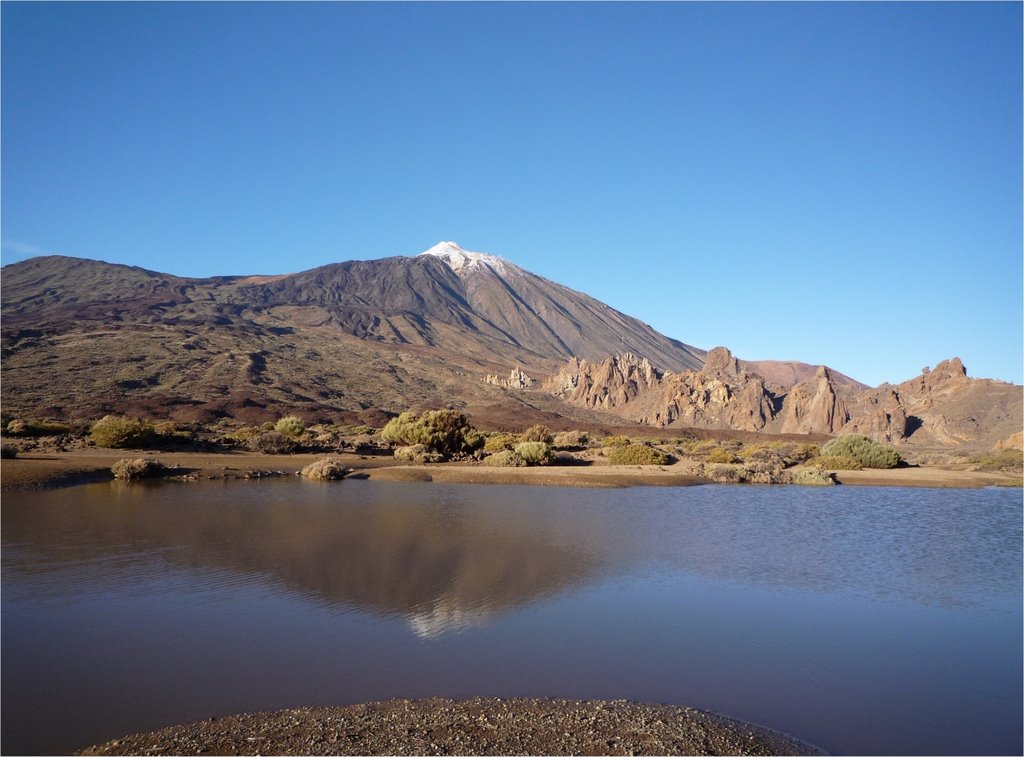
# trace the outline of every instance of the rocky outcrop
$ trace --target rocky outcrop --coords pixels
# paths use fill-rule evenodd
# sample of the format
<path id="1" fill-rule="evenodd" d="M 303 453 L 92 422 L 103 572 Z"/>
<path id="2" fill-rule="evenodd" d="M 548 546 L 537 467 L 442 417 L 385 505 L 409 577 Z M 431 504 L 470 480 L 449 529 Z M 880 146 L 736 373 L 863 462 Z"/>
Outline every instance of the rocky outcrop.
<path id="1" fill-rule="evenodd" d="M 521 389 L 525 389 L 530 387 L 536 382 L 528 375 L 517 366 L 511 370 L 508 379 L 503 379 L 495 374 L 489 374 L 485 376 L 485 383 L 508 388 Z"/>
<path id="2" fill-rule="evenodd" d="M 556 374 L 543 383 L 544 389 L 574 404 L 590 408 L 616 411 L 621 409 L 641 394 L 659 385 L 662 374 L 654 368 L 647 358 L 639 358 L 629 352 L 594 364 L 574 357 Z"/>
<path id="3" fill-rule="evenodd" d="M 822 365 L 812 380 L 795 385 L 785 399 L 781 427 L 782 433 L 834 433 L 850 420 L 850 415 L 845 402 L 837 393 L 832 377 L 828 369 Z"/>
<path id="4" fill-rule="evenodd" d="M 611 412 L 626 419 L 660 427 L 690 427 L 802 434 L 834 434 L 859 433 L 886 443 L 943 446 L 973 445 L 988 448 L 1021 429 L 1024 403 L 1021 387 L 985 379 L 971 379 L 959 358 L 948 360 L 904 383 L 864 389 L 836 380 L 831 370 L 821 365 L 812 378 L 788 389 L 768 385 L 760 375 L 750 371 L 725 348 L 711 349 L 702 370 L 660 373 L 650 362 L 632 355 L 620 356 L 595 364 L 573 359 L 543 387 L 575 404 Z"/>

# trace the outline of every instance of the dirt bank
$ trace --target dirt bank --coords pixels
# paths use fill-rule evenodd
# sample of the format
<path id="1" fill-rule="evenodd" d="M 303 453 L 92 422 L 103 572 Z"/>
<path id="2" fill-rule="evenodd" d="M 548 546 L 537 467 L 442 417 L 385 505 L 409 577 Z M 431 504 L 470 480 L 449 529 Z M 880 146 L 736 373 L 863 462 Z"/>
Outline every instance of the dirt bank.
<path id="1" fill-rule="evenodd" d="M 813 747 L 783 735 L 734 720 L 688 708 L 617 701 L 585 701 L 477 698 L 466 700 L 434 699 L 398 700 L 334 708 L 305 708 L 218 718 L 125 737 L 83 750 L 82 755 L 248 754 L 427 755 L 615 754 L 696 755 L 721 754 L 752 755 L 795 754 L 822 754 Z"/>
<path id="2" fill-rule="evenodd" d="M 123 457 L 155 456 L 169 466 L 177 466 L 176 476 L 188 480 L 263 478 L 267 476 L 292 476 L 306 465 L 328 455 L 323 454 L 265 455 L 239 451 L 227 452 L 150 452 L 87 449 L 81 450 L 33 452 L 0 462 L 0 489 L 7 490 L 55 487 L 111 479 L 110 466 Z M 389 456 L 337 453 L 331 455 L 353 470 L 352 477 L 373 480 L 542 485 L 585 487 L 674 486 L 709 483 L 693 474 L 696 463 L 686 460 L 663 466 L 610 466 L 606 464 L 510 468 L 498 468 L 462 463 L 402 465 Z M 837 476 L 841 484 L 854 485 L 975 488 L 996 485 L 1020 485 L 1019 477 L 1003 473 L 960 470 L 942 465 L 885 470 L 840 471 Z"/>

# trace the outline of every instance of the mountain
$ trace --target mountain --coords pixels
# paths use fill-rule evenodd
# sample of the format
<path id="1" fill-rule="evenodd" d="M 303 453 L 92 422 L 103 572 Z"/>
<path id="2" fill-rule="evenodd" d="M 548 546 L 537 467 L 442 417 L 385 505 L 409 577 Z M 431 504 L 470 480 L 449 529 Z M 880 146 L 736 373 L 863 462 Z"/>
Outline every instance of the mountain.
<path id="1" fill-rule="evenodd" d="M 444 404 L 471 407 L 530 405 L 512 412 L 557 417 L 565 405 L 545 395 L 524 398 L 482 381 L 487 373 L 506 373 L 515 366 L 543 377 L 572 355 L 595 359 L 622 349 L 637 351 L 675 369 L 700 368 L 704 352 L 667 337 L 595 299 L 531 273 L 499 257 L 467 251 L 446 241 L 417 256 L 337 263 L 292 275 L 184 278 L 133 267 L 55 256 L 35 258 L 2 268 L 2 346 L 5 413 L 89 416 L 114 411 L 203 420 L 229 415 L 254 420 L 292 410 L 347 417 L 378 408 L 393 412 L 410 407 Z"/>
<path id="2" fill-rule="evenodd" d="M 646 359 L 626 353 L 594 363 L 573 358 L 543 384 L 544 389 L 574 405 L 612 413 L 630 421 L 666 428 L 692 427 L 790 434 L 826 434 L 860 433 L 888 443 L 943 447 L 967 445 L 987 449 L 1019 432 L 1024 420 L 1024 397 L 1019 386 L 991 380 L 969 378 L 961 361 L 955 357 L 907 382 L 869 389 L 820 365 L 812 377 L 787 387 L 774 386 L 748 367 L 755 364 L 737 360 L 725 347 L 711 349 L 701 370 L 661 371 Z"/>

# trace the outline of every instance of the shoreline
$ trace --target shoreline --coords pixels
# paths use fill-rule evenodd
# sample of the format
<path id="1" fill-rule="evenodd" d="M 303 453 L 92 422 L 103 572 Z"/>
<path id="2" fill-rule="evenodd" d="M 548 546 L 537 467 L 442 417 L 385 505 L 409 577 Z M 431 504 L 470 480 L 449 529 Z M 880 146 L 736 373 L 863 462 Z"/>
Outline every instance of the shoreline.
<path id="1" fill-rule="evenodd" d="M 335 458 L 351 470 L 347 478 L 362 480 L 615 488 L 638 486 L 682 486 L 714 484 L 709 480 L 695 475 L 696 462 L 684 460 L 672 465 L 624 466 L 590 465 L 543 466 L 520 468 L 500 468 L 461 463 L 402 464 L 388 456 L 361 455 L 356 453 L 269 455 L 238 451 L 224 452 L 179 452 L 87 449 L 63 452 L 41 451 L 0 462 L 0 491 L 11 491 L 54 488 L 111 480 L 110 466 L 120 459 L 128 457 L 155 457 L 178 470 L 163 479 L 183 481 L 251 479 L 293 476 L 306 465 L 326 457 Z M 981 488 L 991 486 L 1021 487 L 1021 478 L 1005 473 L 963 470 L 942 466 L 923 466 L 880 470 L 838 471 L 835 476 L 841 485 L 931 488 Z"/>
<path id="2" fill-rule="evenodd" d="M 768 755 L 826 754 L 814 746 L 786 734 L 714 713 L 685 707 L 625 701 L 504 698 L 479 697 L 459 700 L 435 698 L 415 700 L 398 699 L 339 707 L 296 708 L 269 712 L 235 714 L 126 736 L 80 750 L 81 755 L 221 754 L 397 755 L 618 754 L 702 755 L 707 754 Z"/>

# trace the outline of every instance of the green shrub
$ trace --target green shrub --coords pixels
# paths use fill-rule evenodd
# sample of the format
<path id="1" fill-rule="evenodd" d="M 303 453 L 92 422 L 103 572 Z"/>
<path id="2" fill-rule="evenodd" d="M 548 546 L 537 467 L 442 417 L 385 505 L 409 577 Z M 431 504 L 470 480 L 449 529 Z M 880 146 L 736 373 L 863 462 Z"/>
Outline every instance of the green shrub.
<path id="1" fill-rule="evenodd" d="M 894 468 L 903 460 L 895 449 L 879 443 L 865 436 L 857 434 L 847 434 L 834 439 L 823 446 L 821 450 L 821 456 L 843 456 L 852 458 L 860 462 L 863 467 L 870 468 Z"/>
<path id="2" fill-rule="evenodd" d="M 483 465 L 498 467 L 523 467 L 527 465 L 526 461 L 518 454 L 513 450 L 502 450 L 490 455 L 483 460 Z"/>
<path id="3" fill-rule="evenodd" d="M 589 443 L 589 435 L 585 432 L 577 430 L 572 430 L 559 433 L 555 435 L 552 443 L 555 448 L 562 449 L 581 449 L 586 447 Z"/>
<path id="4" fill-rule="evenodd" d="M 301 473 L 303 477 L 315 480 L 326 481 L 339 480 L 344 478 L 348 471 L 339 461 L 329 458 L 324 458 L 302 468 Z"/>
<path id="5" fill-rule="evenodd" d="M 400 447 L 394 450 L 394 455 L 395 459 L 412 464 L 420 464 L 441 462 L 445 459 L 443 454 L 433 450 L 423 444 L 416 444 Z"/>
<path id="6" fill-rule="evenodd" d="M 67 425 L 51 421 L 38 421 L 19 419 L 13 419 L 7 424 L 6 429 L 8 433 L 14 436 L 51 436 L 69 433 L 72 429 Z"/>
<path id="7" fill-rule="evenodd" d="M 859 470 L 864 467 L 859 461 L 851 457 L 839 455 L 822 455 L 806 462 L 805 465 L 825 470 Z"/>
<path id="8" fill-rule="evenodd" d="M 669 463 L 669 457 L 661 451 L 647 445 L 636 443 L 616 447 L 610 452 L 608 457 L 610 465 L 663 465 Z"/>
<path id="9" fill-rule="evenodd" d="M 521 434 L 520 440 L 524 442 L 541 442 L 550 446 L 553 442 L 553 436 L 547 426 L 537 424 L 531 427 Z"/>
<path id="10" fill-rule="evenodd" d="M 152 424 L 141 419 L 123 416 L 112 416 L 108 415 L 96 422 L 91 429 L 90 437 L 97 446 L 107 448 L 136 448 L 149 446 L 155 441 L 156 435 Z"/>
<path id="11" fill-rule="evenodd" d="M 802 468 L 791 473 L 791 483 L 798 485 L 809 486 L 834 486 L 836 483 L 834 475 L 817 468 Z"/>
<path id="12" fill-rule="evenodd" d="M 389 421 L 381 432 L 382 439 L 403 446 L 422 444 L 434 451 L 447 455 L 453 455 L 476 450 L 484 445 L 484 436 L 470 426 L 464 414 L 454 410 L 425 411 L 418 418 L 414 413 L 406 412 Z"/>
<path id="13" fill-rule="evenodd" d="M 625 436 L 619 435 L 617 436 L 609 436 L 601 440 L 601 444 L 605 447 L 624 446 L 630 444 L 631 440 Z"/>
<path id="14" fill-rule="evenodd" d="M 0 445 L 0 459 L 13 459 L 17 457 L 17 449 L 10 445 Z"/>
<path id="15" fill-rule="evenodd" d="M 513 451 L 529 465 L 546 465 L 553 461 L 554 457 L 554 453 L 549 444 L 542 441 L 526 441 L 518 444 Z"/>
<path id="16" fill-rule="evenodd" d="M 111 471 L 115 479 L 122 480 L 132 480 L 159 476 L 166 472 L 166 466 L 158 460 L 151 458 L 141 458 L 131 459 L 125 458 L 117 461 L 111 467 Z"/>
<path id="17" fill-rule="evenodd" d="M 293 452 L 295 448 L 295 443 L 291 439 L 276 431 L 266 431 L 250 438 L 247 444 L 250 450 L 258 453 L 267 454 L 287 454 Z"/>
<path id="18" fill-rule="evenodd" d="M 283 435 L 293 438 L 299 437 L 305 429 L 305 422 L 298 416 L 291 415 L 283 417 L 278 420 L 274 426 L 274 431 Z"/>
<path id="19" fill-rule="evenodd" d="M 514 434 L 500 432 L 491 434 L 487 437 L 483 447 L 484 453 L 493 453 L 505 450 L 512 450 L 519 440 L 518 437 Z"/>
<path id="20" fill-rule="evenodd" d="M 708 452 L 705 458 L 705 462 L 716 464 L 730 464 L 737 461 L 737 457 L 731 452 L 725 449 L 716 446 Z"/>
<path id="21" fill-rule="evenodd" d="M 1022 451 L 1013 449 L 1005 449 L 979 455 L 971 456 L 970 462 L 985 470 L 1021 470 L 1024 465 L 1024 454 Z"/>
<path id="22" fill-rule="evenodd" d="M 804 443 L 795 446 L 793 449 L 787 451 L 786 457 L 795 463 L 802 463 L 817 457 L 820 455 L 820 447 L 814 444 Z"/>

